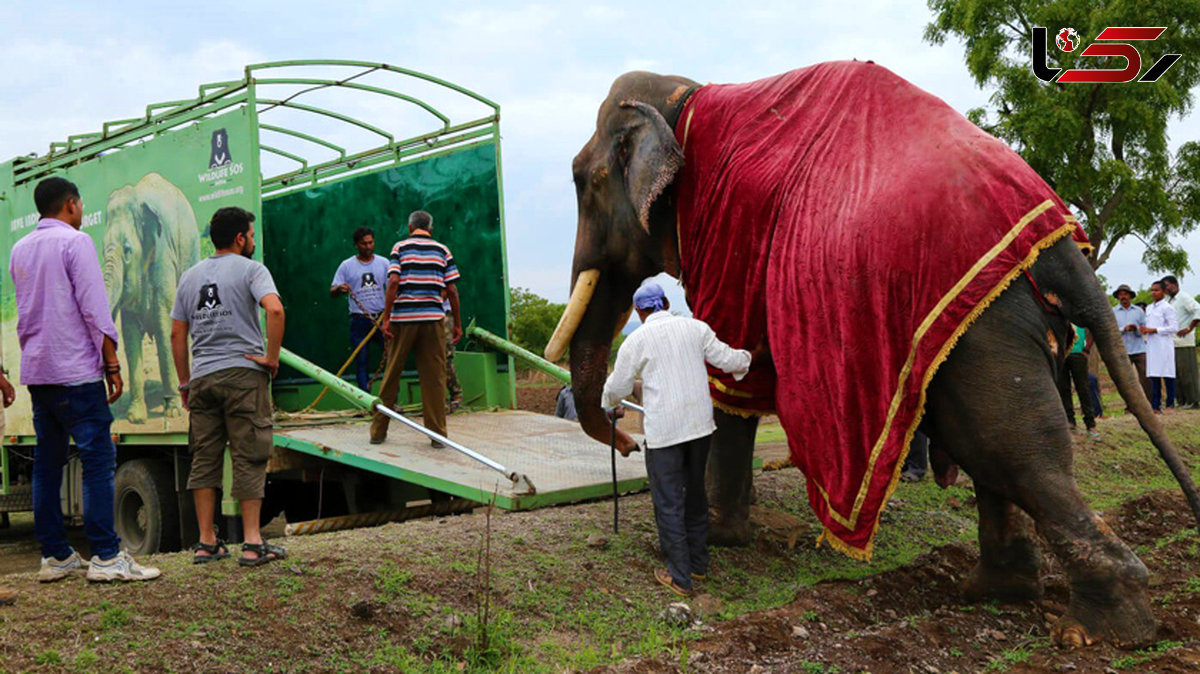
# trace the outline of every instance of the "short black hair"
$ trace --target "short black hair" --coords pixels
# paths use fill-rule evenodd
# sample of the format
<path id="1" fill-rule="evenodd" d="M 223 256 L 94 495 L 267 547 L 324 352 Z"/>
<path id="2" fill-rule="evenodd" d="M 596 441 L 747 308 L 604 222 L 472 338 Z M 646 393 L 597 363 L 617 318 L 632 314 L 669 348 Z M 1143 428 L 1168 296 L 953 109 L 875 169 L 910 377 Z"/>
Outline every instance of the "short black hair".
<path id="1" fill-rule="evenodd" d="M 39 182 L 35 188 L 34 195 L 35 204 L 40 215 L 44 217 L 50 217 L 59 213 L 70 198 L 79 199 L 80 195 L 78 188 L 73 182 L 61 177 L 50 177 Z"/>
<path id="2" fill-rule="evenodd" d="M 1157 284 L 1161 290 L 1166 290 L 1165 284 L 1165 280 L 1159 280 L 1151 282 L 1150 286 L 1151 290 Z"/>
<path id="3" fill-rule="evenodd" d="M 231 247 L 238 234 L 246 234 L 255 220 L 255 216 L 248 211 L 239 207 L 230 206 L 218 209 L 214 214 L 210 222 L 210 237 L 215 248 L 219 250 Z"/>
<path id="4" fill-rule="evenodd" d="M 1162 278 L 1163 283 L 1168 283 L 1178 285 L 1178 279 L 1173 275 L 1167 275 Z"/>
<path id="5" fill-rule="evenodd" d="M 366 227 L 358 227 L 353 233 L 353 242 L 357 244 L 366 236 L 375 236 L 373 229 Z"/>

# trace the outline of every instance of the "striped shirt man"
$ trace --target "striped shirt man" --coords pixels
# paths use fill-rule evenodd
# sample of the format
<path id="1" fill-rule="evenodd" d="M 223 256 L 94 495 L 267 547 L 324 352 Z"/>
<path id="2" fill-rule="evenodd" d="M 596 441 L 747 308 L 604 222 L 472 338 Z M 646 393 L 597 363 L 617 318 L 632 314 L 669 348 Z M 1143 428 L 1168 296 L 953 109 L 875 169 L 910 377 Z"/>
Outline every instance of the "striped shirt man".
<path id="1" fill-rule="evenodd" d="M 392 250 L 387 274 L 399 276 L 399 288 L 389 316 L 392 322 L 409 322 L 442 321 L 446 314 L 443 301 L 448 285 L 457 281 L 460 277 L 451 252 L 445 245 L 432 239 L 426 230 L 415 230 L 409 237 L 397 243 Z"/>

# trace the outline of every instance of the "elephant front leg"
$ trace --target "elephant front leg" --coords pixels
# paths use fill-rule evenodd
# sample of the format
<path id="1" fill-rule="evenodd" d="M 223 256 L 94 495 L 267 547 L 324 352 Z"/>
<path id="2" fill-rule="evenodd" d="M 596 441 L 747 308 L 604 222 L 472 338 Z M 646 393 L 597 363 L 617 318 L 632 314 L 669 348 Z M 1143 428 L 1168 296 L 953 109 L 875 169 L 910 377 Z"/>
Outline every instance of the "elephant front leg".
<path id="1" fill-rule="evenodd" d="M 130 422 L 136 424 L 146 423 L 147 418 L 147 409 L 145 401 L 145 379 L 142 366 L 143 332 L 137 319 L 126 313 L 122 313 L 122 342 L 126 357 L 127 367 L 128 390 L 131 401 L 125 418 Z"/>
<path id="2" fill-rule="evenodd" d="M 714 545 L 745 546 L 750 540 L 749 508 L 751 499 L 753 448 L 759 417 L 743 418 L 714 408 L 714 419 L 716 426 L 708 459 L 706 483 L 710 507 L 710 519 L 709 542 Z"/>
<path id="3" fill-rule="evenodd" d="M 1068 611 L 1052 629 L 1051 635 L 1057 644 L 1071 648 L 1086 646 L 1099 641 L 1107 641 L 1122 647 L 1140 647 L 1153 642 L 1157 627 L 1148 600 L 1148 569 L 1099 516 L 1087 507 L 1073 486 L 1064 493 L 1038 492 L 1045 500 L 1032 510 L 1038 525 L 1038 531 L 1054 550 L 1070 579 L 1071 596 Z"/>
<path id="4" fill-rule="evenodd" d="M 164 417 L 169 418 L 176 418 L 182 416 L 183 412 L 180 395 L 178 389 L 179 384 L 178 377 L 174 367 L 170 343 L 170 330 L 171 320 L 169 314 L 169 308 L 161 308 L 160 313 L 160 319 L 156 328 L 155 340 L 157 348 L 158 361 L 163 388 L 164 404 Z"/>
<path id="5" fill-rule="evenodd" d="M 977 483 L 975 489 L 978 503 L 979 519 L 978 530 L 980 549 L 980 560 L 962 586 L 964 597 L 971 602 L 992 599 L 1008 602 L 1035 600 L 1041 598 L 1044 589 L 1040 580 L 1041 553 L 1032 522 L 1026 514 L 1004 498 Z"/>

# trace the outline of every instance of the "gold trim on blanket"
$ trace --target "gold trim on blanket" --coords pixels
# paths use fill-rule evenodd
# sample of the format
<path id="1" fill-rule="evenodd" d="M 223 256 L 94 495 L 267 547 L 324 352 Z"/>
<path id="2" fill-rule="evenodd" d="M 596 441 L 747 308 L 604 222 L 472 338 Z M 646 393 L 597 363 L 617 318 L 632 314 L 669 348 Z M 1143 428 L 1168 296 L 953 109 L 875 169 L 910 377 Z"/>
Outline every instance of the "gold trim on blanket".
<path id="1" fill-rule="evenodd" d="M 1033 221 L 1054 205 L 1051 200 L 1046 200 L 1022 217 L 998 243 L 984 255 L 942 299 L 926 317 L 915 334 L 908 359 L 898 378 L 898 385 L 881 435 L 872 451 L 864 478 L 849 519 L 835 511 L 824 488 L 814 482 L 826 503 L 827 511 L 834 520 L 847 529 L 854 530 L 873 477 L 879 454 L 891 433 L 891 427 L 902 399 L 903 385 L 910 375 L 917 346 L 922 338 L 948 304 Z M 935 372 L 944 361 L 963 333 L 1017 276 L 1034 263 L 1041 251 L 1073 232 L 1078 225 L 1074 217 L 1064 217 L 1064 224 L 1035 244 L 1024 260 L 1008 272 L 1005 276 L 968 314 L 947 340 L 927 369 L 919 391 L 917 412 L 910 427 L 906 432 L 901 452 L 880 508 L 880 514 L 896 488 L 912 437 L 923 414 L 926 390 Z M 827 528 L 818 539 L 818 543 L 826 542 L 843 553 L 858 559 L 869 559 L 873 551 L 874 537 L 879 525 L 878 513 L 866 548 L 858 549 L 841 540 Z"/>

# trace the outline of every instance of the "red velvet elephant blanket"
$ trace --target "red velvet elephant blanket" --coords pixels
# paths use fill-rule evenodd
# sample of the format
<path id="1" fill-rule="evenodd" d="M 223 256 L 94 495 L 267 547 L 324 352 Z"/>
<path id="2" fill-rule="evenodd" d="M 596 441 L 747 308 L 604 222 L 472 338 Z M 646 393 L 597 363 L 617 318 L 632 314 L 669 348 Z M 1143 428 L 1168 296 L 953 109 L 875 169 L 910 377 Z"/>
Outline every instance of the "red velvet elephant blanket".
<path id="1" fill-rule="evenodd" d="M 686 157 L 676 183 L 682 281 L 695 316 L 711 325 L 724 342 L 750 349 L 767 333 L 775 368 L 755 371 L 740 382 L 713 370 L 710 379 L 714 403 L 729 412 L 758 415 L 776 409 L 788 437 L 792 462 L 806 474 L 810 504 L 826 528 L 821 538 L 851 556 L 869 559 L 880 513 L 896 483 L 910 440 L 923 412 L 925 389 L 961 334 L 996 296 L 1048 246 L 1067 235 L 1086 246 L 1086 237 L 1059 197 L 1017 154 L 941 101 L 876 64 L 834 61 L 746 84 L 704 86 L 690 98 L 674 130 Z"/>

